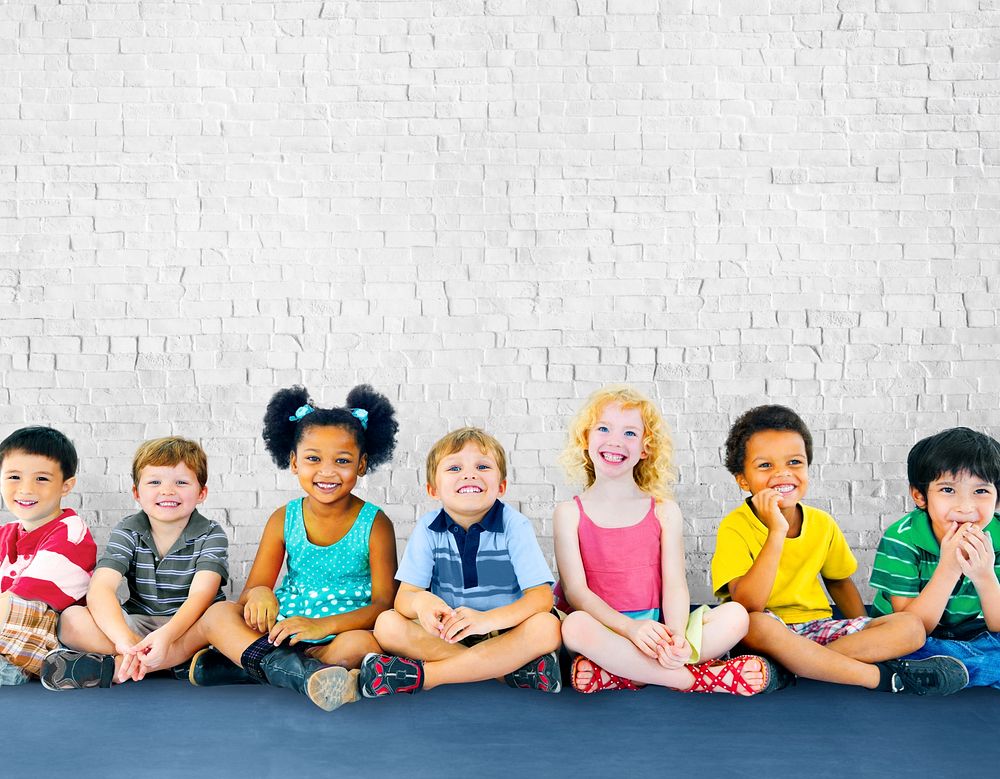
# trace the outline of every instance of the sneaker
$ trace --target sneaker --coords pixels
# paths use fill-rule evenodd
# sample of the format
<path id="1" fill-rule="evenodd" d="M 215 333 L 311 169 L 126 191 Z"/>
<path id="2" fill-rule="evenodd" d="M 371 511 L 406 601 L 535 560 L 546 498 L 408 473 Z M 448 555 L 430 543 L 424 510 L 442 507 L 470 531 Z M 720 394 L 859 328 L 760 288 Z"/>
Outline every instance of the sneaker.
<path id="1" fill-rule="evenodd" d="M 362 696 L 372 698 L 401 693 L 413 694 L 423 688 L 424 678 L 423 665 L 422 661 L 395 656 L 373 653 L 368 653 L 363 660 L 360 668 L 359 683 Z"/>
<path id="2" fill-rule="evenodd" d="M 561 689 L 561 674 L 556 652 L 551 652 L 532 661 L 504 677 L 509 687 L 531 689 L 553 693 L 558 693 Z"/>
<path id="3" fill-rule="evenodd" d="M 956 658 L 940 655 L 918 660 L 897 659 L 878 663 L 892 672 L 891 684 L 893 693 L 900 693 L 918 695 L 947 695 L 957 692 L 967 686 L 969 679 L 968 671 L 963 663 Z"/>
<path id="4" fill-rule="evenodd" d="M 197 652 L 192 658 L 185 677 L 195 686 L 211 686 L 255 683 L 248 673 L 240 666 L 236 665 L 214 647 L 207 647 Z"/>
<path id="5" fill-rule="evenodd" d="M 99 687 L 110 688 L 115 668 L 114 656 L 96 653 L 88 653 L 67 649 L 54 649 L 46 654 L 43 659 L 40 674 L 40 681 L 45 689 L 56 691 Z"/>

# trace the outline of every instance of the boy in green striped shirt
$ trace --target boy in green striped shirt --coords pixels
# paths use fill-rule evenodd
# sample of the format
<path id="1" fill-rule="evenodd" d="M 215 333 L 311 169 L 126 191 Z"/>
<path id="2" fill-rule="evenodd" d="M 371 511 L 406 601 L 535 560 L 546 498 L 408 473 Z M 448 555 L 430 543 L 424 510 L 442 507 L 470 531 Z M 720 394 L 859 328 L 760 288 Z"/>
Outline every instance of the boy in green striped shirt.
<path id="1" fill-rule="evenodd" d="M 1000 487 L 1000 444 L 993 438 L 964 427 L 950 429 L 917 442 L 906 459 L 910 490 L 917 508 L 889 527 L 879 544 L 870 583 L 877 592 L 872 612 L 878 615 L 906 610 L 920 617 L 929 636 L 924 647 L 908 657 L 912 659 L 945 654 L 963 661 L 969 671 L 969 686 L 1000 686 L 1000 518 L 997 512 Z"/>

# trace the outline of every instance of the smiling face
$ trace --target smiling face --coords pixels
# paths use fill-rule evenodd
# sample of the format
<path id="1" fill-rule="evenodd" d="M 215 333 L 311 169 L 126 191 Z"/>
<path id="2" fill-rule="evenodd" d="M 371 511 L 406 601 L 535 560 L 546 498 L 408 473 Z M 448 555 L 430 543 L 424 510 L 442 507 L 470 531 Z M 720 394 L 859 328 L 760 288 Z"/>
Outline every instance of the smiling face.
<path id="1" fill-rule="evenodd" d="M 194 471 L 185 463 L 181 462 L 174 465 L 146 466 L 141 469 L 138 484 L 133 487 L 133 495 L 151 522 L 168 523 L 187 522 L 197 505 L 204 501 L 207 495 L 207 487 L 200 484 Z"/>
<path id="2" fill-rule="evenodd" d="M 359 477 L 365 474 L 367 461 L 365 456 L 361 454 L 355 435 L 344 427 L 329 425 L 312 425 L 304 431 L 290 460 L 291 471 L 297 475 L 301 488 L 312 499 L 322 504 L 332 504 L 351 495 Z"/>
<path id="3" fill-rule="evenodd" d="M 916 487 L 911 487 L 911 493 L 917 506 L 926 510 L 930 518 L 935 535 L 940 541 L 952 523 L 964 524 L 971 523 L 982 529 L 988 524 L 997 509 L 998 494 L 994 484 L 966 472 L 957 474 L 945 473 L 929 483 L 926 497 Z"/>
<path id="4" fill-rule="evenodd" d="M 64 480 L 59 463 L 47 457 L 14 450 L 5 454 L 0 469 L 0 485 L 4 504 L 27 531 L 40 527 L 61 514 L 61 499 L 69 493 L 76 481 L 75 476 Z"/>
<path id="5" fill-rule="evenodd" d="M 640 408 L 623 408 L 620 404 L 610 403 L 602 409 L 588 435 L 588 454 L 594 465 L 595 474 L 613 478 L 623 475 L 631 475 L 636 464 L 648 455 L 643 448 L 644 426 Z"/>
<path id="6" fill-rule="evenodd" d="M 481 449 L 475 442 L 469 441 L 459 450 L 442 457 L 436 468 L 434 483 L 427 485 L 428 494 L 433 498 L 440 500 L 449 516 L 459 523 L 473 523 L 482 519 L 506 489 L 506 480 L 501 478 L 500 470 L 495 457 L 490 453 Z"/>
<path id="7" fill-rule="evenodd" d="M 781 496 L 779 506 L 783 512 L 795 508 L 799 500 L 804 498 L 808 485 L 808 463 L 804 438 L 797 432 L 786 430 L 763 430 L 753 434 L 747 441 L 743 471 L 736 475 L 737 484 L 743 490 L 755 495 L 765 489 L 773 489 Z"/>

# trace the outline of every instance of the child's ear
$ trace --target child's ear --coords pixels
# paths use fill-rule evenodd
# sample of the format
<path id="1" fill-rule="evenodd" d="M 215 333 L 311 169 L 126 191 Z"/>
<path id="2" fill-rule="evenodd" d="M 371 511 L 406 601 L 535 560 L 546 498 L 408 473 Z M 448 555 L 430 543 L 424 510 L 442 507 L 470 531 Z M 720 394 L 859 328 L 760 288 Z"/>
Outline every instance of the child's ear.
<path id="1" fill-rule="evenodd" d="M 438 493 L 436 488 L 432 483 L 427 483 L 426 488 L 427 493 L 430 498 L 437 500 L 438 498 Z"/>
<path id="2" fill-rule="evenodd" d="M 921 493 L 919 489 L 911 485 L 910 490 L 911 496 L 918 508 L 926 509 L 927 504 L 926 497 Z"/>
<path id="3" fill-rule="evenodd" d="M 75 486 L 77 480 L 75 476 L 64 480 L 61 490 L 61 495 L 65 497 Z"/>
<path id="4" fill-rule="evenodd" d="M 202 503 L 206 498 L 208 493 L 208 489 L 207 485 L 203 485 L 200 492 L 198 497 L 196 500 L 196 505 Z"/>
<path id="5" fill-rule="evenodd" d="M 293 474 L 297 474 L 297 466 L 296 455 L 294 451 L 290 453 L 289 464 L 290 469 Z"/>
<path id="6" fill-rule="evenodd" d="M 749 484 L 743 473 L 735 474 L 735 479 L 739 488 L 744 491 L 751 492 Z"/>
<path id="7" fill-rule="evenodd" d="M 505 479 L 499 483 L 498 493 L 498 497 L 504 495 L 506 490 L 507 484 L 507 480 Z"/>
<path id="8" fill-rule="evenodd" d="M 362 455 L 359 461 L 358 476 L 364 476 L 367 470 L 367 454 Z"/>
<path id="9" fill-rule="evenodd" d="M 138 501 L 139 497 L 137 487 L 138 486 L 134 485 L 132 487 L 132 493 L 134 500 Z"/>

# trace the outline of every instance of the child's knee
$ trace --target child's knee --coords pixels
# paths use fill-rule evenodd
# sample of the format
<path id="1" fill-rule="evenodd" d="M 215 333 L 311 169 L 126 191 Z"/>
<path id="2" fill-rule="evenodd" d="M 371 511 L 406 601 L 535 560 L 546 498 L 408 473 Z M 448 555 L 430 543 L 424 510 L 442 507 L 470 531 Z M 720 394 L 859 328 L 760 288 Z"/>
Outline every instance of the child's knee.
<path id="1" fill-rule="evenodd" d="M 718 606 L 713 609 L 712 622 L 721 622 L 727 630 L 737 634 L 737 639 L 746 635 L 750 628 L 750 616 L 744 607 L 740 604 L 731 601 Z"/>
<path id="2" fill-rule="evenodd" d="M 895 629 L 900 632 L 901 637 L 905 637 L 907 644 L 913 646 L 912 652 L 923 646 L 927 637 L 927 633 L 922 620 L 915 614 L 904 612 L 900 612 L 890 615 Z"/>
<path id="3" fill-rule="evenodd" d="M 544 654 L 557 650 L 561 643 L 560 621 L 554 614 L 546 612 L 532 615 L 523 624 L 527 632 L 526 638 L 533 646 L 537 646 L 540 654 Z"/>
<path id="4" fill-rule="evenodd" d="M 597 630 L 608 630 L 588 614 L 582 611 L 575 611 L 566 616 L 561 625 L 561 631 L 562 639 L 568 648 L 578 651 L 592 643 L 595 639 Z"/>
<path id="5" fill-rule="evenodd" d="M 223 601 L 212 604 L 205 612 L 199 620 L 200 629 L 204 635 L 209 636 L 212 630 L 221 624 L 230 623 L 235 619 L 242 621 L 243 617 L 243 608 L 240 604 L 229 601 Z"/>
<path id="6" fill-rule="evenodd" d="M 389 643 L 395 643 L 401 640 L 405 623 L 410 621 L 394 610 L 390 609 L 380 614 L 376 620 L 374 628 L 374 641 L 381 645 Z"/>
<path id="7" fill-rule="evenodd" d="M 71 646 L 79 640 L 80 636 L 79 626 L 85 617 L 90 616 L 85 606 L 70 606 L 61 613 L 57 622 L 56 637 L 60 643 L 67 646 Z"/>

